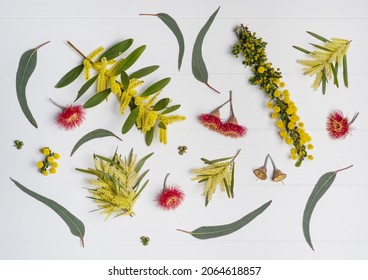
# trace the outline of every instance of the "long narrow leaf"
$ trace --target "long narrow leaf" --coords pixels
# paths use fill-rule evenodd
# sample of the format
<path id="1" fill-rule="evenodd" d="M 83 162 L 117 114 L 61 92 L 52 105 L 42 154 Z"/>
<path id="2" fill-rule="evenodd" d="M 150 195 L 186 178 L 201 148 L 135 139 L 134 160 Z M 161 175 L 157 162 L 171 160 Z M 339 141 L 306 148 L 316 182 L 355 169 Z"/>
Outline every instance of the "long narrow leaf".
<path id="1" fill-rule="evenodd" d="M 170 107 L 168 107 L 160 114 L 164 115 L 162 114 L 167 114 L 175 111 L 181 107 L 181 105 L 177 104 L 179 105 L 174 105 Z"/>
<path id="2" fill-rule="evenodd" d="M 90 132 L 85 135 L 79 140 L 77 142 L 73 148 L 70 155 L 71 157 L 79 147 L 85 143 L 94 139 L 112 136 L 122 141 L 120 138 L 113 133 L 107 130 L 103 129 L 97 129 Z"/>
<path id="3" fill-rule="evenodd" d="M 330 187 L 334 181 L 338 172 L 345 170 L 353 166 L 349 166 L 349 167 L 332 172 L 328 172 L 321 176 L 315 185 L 313 190 L 309 197 L 304 210 L 302 227 L 303 225 L 303 231 L 305 239 L 312 250 L 314 250 L 311 239 L 310 232 L 310 222 L 312 214 L 317 203 L 327 191 Z"/>
<path id="4" fill-rule="evenodd" d="M 324 69 L 322 72 L 322 93 L 325 94 L 326 90 L 327 79 Z"/>
<path id="5" fill-rule="evenodd" d="M 311 52 L 303 48 L 296 46 L 291 46 L 294 48 L 304 53 L 308 54 L 312 53 Z"/>
<path id="6" fill-rule="evenodd" d="M 310 43 L 310 45 L 311 45 L 319 49 L 330 52 L 334 52 L 333 51 L 325 47 L 317 45 L 317 44 Z"/>
<path id="7" fill-rule="evenodd" d="M 110 48 L 108 49 L 100 55 L 98 61 L 101 61 L 104 56 L 107 60 L 111 60 L 119 56 L 125 52 L 132 44 L 133 43 L 133 39 L 126 39 L 116 44 Z"/>
<path id="8" fill-rule="evenodd" d="M 152 143 L 154 137 L 154 133 L 155 127 L 152 127 L 147 133 L 146 131 L 145 138 L 145 142 L 147 146 L 150 146 Z"/>
<path id="9" fill-rule="evenodd" d="M 148 75 L 157 70 L 160 67 L 157 65 L 153 65 L 151 66 L 145 67 L 136 71 L 129 75 L 130 80 L 131 79 L 136 78 L 140 78 Z"/>
<path id="10" fill-rule="evenodd" d="M 94 76 L 85 82 L 78 92 L 76 99 L 73 101 L 76 101 L 90 88 L 97 79 L 98 77 L 98 75 L 96 75 Z"/>
<path id="11" fill-rule="evenodd" d="M 145 188 L 149 182 L 149 180 L 147 180 L 143 185 L 139 191 L 135 196 L 133 199 L 133 201 L 137 199 L 141 193 Z"/>
<path id="12" fill-rule="evenodd" d="M 133 187 L 134 190 L 137 190 L 138 189 L 140 184 L 143 179 L 147 174 L 149 171 L 149 169 L 147 170 L 138 177 Z"/>
<path id="13" fill-rule="evenodd" d="M 114 75 L 118 75 L 123 71 L 125 71 L 131 67 L 139 58 L 145 49 L 147 47 L 144 45 L 142 45 L 129 54 L 123 61 L 123 62 L 115 71 Z"/>
<path id="14" fill-rule="evenodd" d="M 191 232 L 180 230 L 181 231 L 190 234 L 194 237 L 198 239 L 206 239 L 215 238 L 230 234 L 240 229 L 249 223 L 266 210 L 272 202 L 271 200 L 254 210 L 240 219 L 232 223 L 224 225 L 214 226 L 205 226 L 198 228 Z"/>
<path id="15" fill-rule="evenodd" d="M 157 82 L 148 87 L 140 96 L 141 97 L 146 97 L 155 93 L 156 93 L 161 90 L 170 82 L 171 78 L 165 78 L 161 80 L 160 80 Z"/>
<path id="16" fill-rule="evenodd" d="M 37 123 L 32 114 L 29 108 L 26 96 L 26 87 L 30 77 L 34 71 L 37 64 L 37 50 L 48 43 L 49 41 L 33 49 L 28 50 L 21 56 L 18 67 L 16 75 L 16 88 L 17 98 L 22 111 L 30 123 L 36 128 L 38 128 Z"/>
<path id="17" fill-rule="evenodd" d="M 231 197 L 234 198 L 234 190 L 235 174 L 235 162 L 233 162 L 232 165 L 232 169 L 231 180 L 230 189 Z"/>
<path id="18" fill-rule="evenodd" d="M 61 88 L 66 86 L 70 84 L 79 77 L 79 76 L 83 70 L 84 67 L 83 64 L 81 64 L 72 69 L 68 72 L 59 80 L 55 86 L 55 88 Z"/>
<path id="19" fill-rule="evenodd" d="M 335 84 L 337 88 L 339 88 L 339 84 L 338 79 L 336 68 L 334 67 L 333 63 L 329 64 L 331 65 L 331 69 L 333 74 L 334 81 L 334 85 Z"/>
<path id="20" fill-rule="evenodd" d="M 202 28 L 197 36 L 193 49 L 192 56 L 192 71 L 195 78 L 199 81 L 205 84 L 213 90 L 218 93 L 220 93 L 220 92 L 212 87 L 208 84 L 208 73 L 207 68 L 204 61 L 202 53 L 202 47 L 205 36 L 208 31 L 218 12 L 220 8 L 220 6 L 210 17 L 206 23 Z"/>
<path id="21" fill-rule="evenodd" d="M 307 33 L 319 40 L 321 40 L 323 42 L 329 42 L 329 40 L 315 33 L 308 31 L 307 32 Z"/>
<path id="22" fill-rule="evenodd" d="M 136 163 L 135 170 L 138 174 L 139 172 L 143 166 L 146 160 L 151 157 L 154 153 L 152 152 L 141 159 Z"/>
<path id="23" fill-rule="evenodd" d="M 139 107 L 137 107 L 133 109 L 126 120 L 122 128 L 122 134 L 124 134 L 126 133 L 132 128 L 138 117 L 139 111 Z"/>
<path id="24" fill-rule="evenodd" d="M 25 187 L 17 181 L 10 178 L 17 187 L 25 193 L 48 206 L 60 216 L 68 226 L 72 234 L 80 238 L 84 248 L 84 243 L 85 227 L 82 221 L 81 221 L 61 205 L 53 200 L 52 200 L 32 191 Z"/>
<path id="25" fill-rule="evenodd" d="M 170 102 L 171 101 L 170 98 L 164 98 L 160 100 L 153 106 L 152 110 L 155 111 L 159 111 L 164 109 Z"/>
<path id="26" fill-rule="evenodd" d="M 123 87 L 124 90 L 127 90 L 129 86 L 130 81 L 128 76 L 126 72 L 124 71 L 123 70 L 120 74 L 121 79 L 121 83 Z"/>
<path id="27" fill-rule="evenodd" d="M 344 83 L 345 87 L 348 87 L 348 74 L 347 61 L 347 57 L 345 54 L 343 57 L 343 73 Z"/>
<path id="28" fill-rule="evenodd" d="M 87 108 L 91 108 L 98 105 L 99 104 L 106 99 L 111 92 L 111 88 L 109 88 L 97 93 L 91 97 L 91 98 L 87 100 L 83 106 L 83 107 L 87 109 Z"/>

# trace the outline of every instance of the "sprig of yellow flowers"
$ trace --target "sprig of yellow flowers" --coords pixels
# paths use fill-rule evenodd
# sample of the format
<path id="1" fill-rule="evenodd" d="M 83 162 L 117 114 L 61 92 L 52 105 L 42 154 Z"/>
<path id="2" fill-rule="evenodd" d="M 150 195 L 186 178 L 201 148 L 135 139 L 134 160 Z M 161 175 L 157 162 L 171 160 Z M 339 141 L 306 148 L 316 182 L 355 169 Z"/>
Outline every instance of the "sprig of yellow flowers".
<path id="1" fill-rule="evenodd" d="M 266 106 L 272 110 L 271 117 L 276 120 L 276 126 L 278 127 L 280 136 L 282 137 L 286 144 L 294 146 L 291 149 L 291 158 L 297 161 L 295 165 L 299 167 L 305 158 L 312 160 L 313 156 L 309 154 L 308 150 L 312 149 L 313 145 L 310 143 L 312 138 L 304 129 L 304 124 L 300 120 L 295 103 L 291 100 L 289 91 L 285 87 L 285 83 L 281 81 L 282 76 L 279 68 L 275 69 L 269 61 L 266 55 L 266 43 L 262 39 L 257 37 L 255 32 L 252 33 L 247 27 L 242 25 L 236 28 L 236 34 L 238 38 L 238 42 L 233 47 L 232 54 L 238 58 L 239 53 L 243 55 L 243 65 L 252 67 L 253 75 L 249 78 L 251 85 L 257 85 L 266 92 L 269 98 Z"/>

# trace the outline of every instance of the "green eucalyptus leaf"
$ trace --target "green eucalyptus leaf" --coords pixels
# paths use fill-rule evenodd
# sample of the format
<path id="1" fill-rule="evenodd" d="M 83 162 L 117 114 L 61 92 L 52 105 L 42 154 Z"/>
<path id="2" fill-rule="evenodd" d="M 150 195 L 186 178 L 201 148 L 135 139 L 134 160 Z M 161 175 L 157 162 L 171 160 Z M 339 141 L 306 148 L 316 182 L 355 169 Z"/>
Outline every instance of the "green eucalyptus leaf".
<path id="1" fill-rule="evenodd" d="M 159 111 L 164 109 L 170 102 L 170 98 L 164 98 L 160 100 L 153 106 L 152 110 L 155 111 Z"/>
<path id="2" fill-rule="evenodd" d="M 114 75 L 118 75 L 123 71 L 125 71 L 129 69 L 139 58 L 145 49 L 147 47 L 144 45 L 142 45 L 130 53 L 127 57 L 123 59 L 123 61 L 120 65 L 115 71 Z"/>
<path id="3" fill-rule="evenodd" d="M 37 200 L 43 203 L 49 207 L 64 220 L 64 221 L 68 226 L 72 234 L 80 238 L 84 248 L 84 243 L 85 227 L 82 221 L 81 221 L 61 205 L 53 200 L 50 199 L 30 190 L 15 180 L 10 178 L 15 185 L 21 190 L 25 193 Z"/>
<path id="4" fill-rule="evenodd" d="M 349 166 L 349 167 L 339 170 L 332 172 L 328 172 L 321 176 L 315 185 L 313 190 L 309 197 L 304 210 L 303 219 L 303 231 L 305 239 L 312 250 L 314 250 L 311 239 L 310 232 L 310 223 L 312 214 L 317 203 L 327 191 L 330 187 L 334 181 L 338 172 L 348 169 L 353 166 Z"/>
<path id="5" fill-rule="evenodd" d="M 150 146 L 152 143 L 154 137 L 154 133 L 155 127 L 152 127 L 147 133 L 146 131 L 145 137 L 145 141 L 147 146 Z"/>
<path id="6" fill-rule="evenodd" d="M 85 109 L 91 108 L 99 104 L 107 98 L 111 92 L 111 88 L 109 88 L 97 93 L 91 97 L 91 98 L 87 100 L 83 106 Z"/>
<path id="7" fill-rule="evenodd" d="M 136 121 L 138 117 L 139 111 L 139 107 L 137 107 L 132 110 L 131 111 L 122 128 L 122 134 L 126 134 L 132 128 Z"/>
<path id="8" fill-rule="evenodd" d="M 165 13 L 159 13 L 155 15 L 160 18 L 169 28 L 174 34 L 177 40 L 179 47 L 178 62 L 178 66 L 179 72 L 181 67 L 184 54 L 185 47 L 183 34 L 182 33 L 176 21 L 169 15 Z"/>
<path id="9" fill-rule="evenodd" d="M 240 219 L 232 223 L 224 225 L 214 226 L 203 226 L 191 232 L 184 231 L 182 230 L 178 230 L 189 234 L 198 239 L 208 239 L 215 238 L 230 234 L 240 229 L 249 223 L 266 210 L 272 202 L 271 200 L 254 210 Z"/>
<path id="10" fill-rule="evenodd" d="M 129 86 L 130 81 L 128 76 L 126 72 L 124 71 L 123 70 L 120 74 L 121 78 L 121 82 L 124 90 L 127 90 Z"/>
<path id="11" fill-rule="evenodd" d="M 103 129 L 97 129 L 90 132 L 85 135 L 79 140 L 77 142 L 73 148 L 70 155 L 71 157 L 79 147 L 85 143 L 91 140 L 98 138 L 113 136 L 121 141 L 123 140 L 121 139 L 113 133 L 107 130 Z"/>
<path id="12" fill-rule="evenodd" d="M 145 67 L 136 71 L 129 75 L 130 80 L 131 79 L 136 78 L 138 79 L 148 75 L 157 70 L 160 67 L 157 65 L 153 65 L 151 66 Z"/>
<path id="13" fill-rule="evenodd" d="M 68 72 L 59 80 L 55 86 L 55 88 L 61 88 L 66 86 L 70 84 L 79 77 L 79 76 L 83 70 L 84 66 L 85 65 L 81 64 L 72 69 Z"/>
<path id="14" fill-rule="evenodd" d="M 161 90 L 170 82 L 171 78 L 165 78 L 153 84 L 146 89 L 140 96 L 142 97 L 146 97 L 150 95 L 154 94 Z"/>
<path id="15" fill-rule="evenodd" d="M 175 105 L 168 107 L 163 111 L 162 112 L 161 114 L 164 115 L 162 114 L 167 114 L 175 111 L 181 107 L 181 105 L 177 104 L 179 105 Z"/>
<path id="16" fill-rule="evenodd" d="M 208 31 L 218 12 L 220 8 L 220 6 L 211 16 L 203 27 L 198 34 L 193 48 L 192 57 L 192 71 L 195 78 L 199 81 L 205 84 L 213 90 L 218 93 L 221 93 L 215 89 L 208 84 L 208 73 L 207 68 L 203 59 L 202 51 L 202 47 L 205 36 Z"/>
<path id="17" fill-rule="evenodd" d="M 78 92 L 78 94 L 75 100 L 74 101 L 74 102 L 78 100 L 93 84 L 97 79 L 98 77 L 98 75 L 96 75 L 94 76 L 85 82 Z"/>
<path id="18" fill-rule="evenodd" d="M 344 83 L 345 87 L 348 87 L 348 74 L 347 61 L 347 57 L 345 54 L 343 57 L 343 73 Z"/>
<path id="19" fill-rule="evenodd" d="M 107 60 L 111 60 L 119 56 L 125 52 L 132 44 L 133 43 L 133 39 L 126 39 L 116 44 L 110 48 L 108 49 L 100 55 L 98 61 L 101 61 L 104 56 Z"/>
<path id="20" fill-rule="evenodd" d="M 26 87 L 30 77 L 34 71 L 37 64 L 37 50 L 48 43 L 49 41 L 33 49 L 28 50 L 21 56 L 18 67 L 16 75 L 16 88 L 17 98 L 22 111 L 30 123 L 36 128 L 38 128 L 37 123 L 32 114 L 29 108 L 26 96 Z"/>
<path id="21" fill-rule="evenodd" d="M 329 40 L 315 33 L 308 31 L 307 32 L 307 33 L 319 40 L 323 42 L 329 42 Z"/>

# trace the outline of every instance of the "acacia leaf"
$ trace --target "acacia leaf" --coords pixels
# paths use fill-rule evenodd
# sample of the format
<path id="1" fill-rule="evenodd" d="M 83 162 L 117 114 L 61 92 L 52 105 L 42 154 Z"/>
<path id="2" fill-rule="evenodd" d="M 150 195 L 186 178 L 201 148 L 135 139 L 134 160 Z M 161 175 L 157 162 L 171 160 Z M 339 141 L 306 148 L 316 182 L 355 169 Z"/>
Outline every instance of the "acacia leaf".
<path id="1" fill-rule="evenodd" d="M 171 78 L 165 78 L 161 80 L 160 80 L 157 82 L 148 87 L 140 96 L 141 97 L 146 97 L 155 93 L 156 93 L 161 90 L 170 82 Z"/>
<path id="2" fill-rule="evenodd" d="M 304 210 L 302 226 L 303 226 L 303 232 L 305 239 L 312 250 L 314 250 L 311 239 L 310 232 L 310 222 L 312 214 L 317 203 L 327 191 L 330 187 L 334 181 L 338 172 L 345 170 L 353 166 L 349 166 L 349 167 L 332 172 L 328 172 L 321 176 L 315 185 L 313 190 L 309 197 Z"/>
<path id="3" fill-rule="evenodd" d="M 30 123 L 36 128 L 38 128 L 37 123 L 32 114 L 29 108 L 26 96 L 26 86 L 31 76 L 34 71 L 37 64 L 37 50 L 48 43 L 49 41 L 33 49 L 28 50 L 21 56 L 18 67 L 16 75 L 16 88 L 17 98 L 22 111 Z"/>
<path id="4" fill-rule="evenodd" d="M 98 78 L 98 74 L 94 76 L 85 82 L 78 92 L 76 99 L 75 98 L 74 102 L 78 100 L 93 84 L 97 79 Z"/>
<path id="5" fill-rule="evenodd" d="M 139 172 L 148 158 L 149 158 L 154 154 L 153 152 L 149 154 L 144 157 L 138 161 L 135 167 L 135 170 L 138 174 Z"/>
<path id="6" fill-rule="evenodd" d="M 98 138 L 107 137 L 112 136 L 122 141 L 122 139 L 115 135 L 115 134 L 108 130 L 102 129 L 97 129 L 88 133 L 78 140 L 77 142 L 74 146 L 71 152 L 70 156 L 72 156 L 79 147 L 85 143 L 91 140 Z"/>
<path id="7" fill-rule="evenodd" d="M 180 71 L 181 66 L 185 48 L 184 39 L 183 35 L 176 21 L 169 15 L 165 13 L 159 13 L 155 15 L 160 18 L 169 28 L 174 34 L 177 40 L 179 46 L 178 63 L 178 70 Z"/>
<path id="8" fill-rule="evenodd" d="M 162 122 L 159 122 L 158 125 L 159 128 L 166 130 L 167 129 L 166 125 Z"/>
<path id="9" fill-rule="evenodd" d="M 136 121 L 138 117 L 139 111 L 139 107 L 137 107 L 132 110 L 131 111 L 122 128 L 122 134 L 125 134 L 132 128 Z"/>
<path id="10" fill-rule="evenodd" d="M 124 57 L 123 61 L 115 71 L 114 76 L 118 75 L 123 71 L 125 71 L 131 67 L 139 58 L 147 46 L 143 45 L 137 48 L 133 51 L 125 58 Z"/>
<path id="11" fill-rule="evenodd" d="M 196 40 L 195 41 L 192 53 L 192 72 L 195 78 L 199 81 L 205 84 L 213 90 L 218 93 L 220 93 L 220 92 L 212 87 L 208 84 L 208 73 L 207 68 L 203 59 L 202 51 L 202 47 L 205 36 L 208 31 L 218 12 L 220 8 L 220 6 L 210 17 L 206 23 L 202 28 L 197 36 Z"/>
<path id="12" fill-rule="evenodd" d="M 181 107 L 181 106 L 182 105 L 178 104 L 176 105 L 175 105 L 168 107 L 163 111 L 162 112 L 161 114 L 164 115 L 162 114 L 167 114 L 175 111 Z"/>
<path id="13" fill-rule="evenodd" d="M 83 107 L 87 109 L 90 108 L 91 108 L 99 104 L 106 99 L 111 92 L 111 88 L 108 88 L 104 90 L 100 92 L 99 92 L 94 95 L 84 103 Z"/>
<path id="14" fill-rule="evenodd" d="M 330 63 L 331 68 L 333 75 L 334 80 L 334 84 L 335 84 L 338 89 L 339 87 L 338 77 L 337 74 L 337 70 L 334 66 L 333 63 Z"/>
<path id="15" fill-rule="evenodd" d="M 104 56 L 107 60 L 111 60 L 119 56 L 125 52 L 132 44 L 133 43 L 133 39 L 126 39 L 116 44 L 110 48 L 108 49 L 100 55 L 98 61 L 101 61 Z"/>
<path id="16" fill-rule="evenodd" d="M 313 32 L 307 31 L 307 33 L 319 40 L 323 42 L 329 42 L 329 40 Z"/>
<path id="17" fill-rule="evenodd" d="M 84 243 L 85 227 L 82 221 L 81 221 L 61 205 L 53 200 L 50 199 L 30 190 L 15 180 L 10 178 L 17 187 L 25 193 L 37 200 L 43 203 L 49 207 L 57 213 L 64 221 L 68 226 L 72 234 L 80 238 L 84 248 Z"/>
<path id="18" fill-rule="evenodd" d="M 269 201 L 253 211 L 249 213 L 240 219 L 232 223 L 223 225 L 213 226 L 203 226 L 191 232 L 184 231 L 182 230 L 178 230 L 190 234 L 194 237 L 198 239 L 206 239 L 215 238 L 230 234 L 240 229 L 249 223 L 253 220 L 259 215 L 264 212 L 265 208 L 266 210 L 272 202 L 272 200 Z"/>
<path id="19" fill-rule="evenodd" d="M 68 72 L 59 80 L 55 86 L 55 88 L 61 88 L 66 86 L 70 84 L 79 77 L 79 76 L 83 70 L 84 66 L 83 64 L 82 64 L 75 67 Z"/>
<path id="20" fill-rule="evenodd" d="M 159 111 L 164 109 L 170 102 L 170 98 L 164 98 L 160 100 L 153 106 L 152 110 L 155 111 Z"/>
<path id="21" fill-rule="evenodd" d="M 121 80 L 122 85 L 124 90 L 127 90 L 129 86 L 130 81 L 128 76 L 126 72 L 124 71 L 123 70 L 120 74 Z"/>
<path id="22" fill-rule="evenodd" d="M 322 93 L 325 94 L 326 90 L 327 78 L 325 72 L 325 70 L 323 70 L 322 73 Z"/>
<path id="23" fill-rule="evenodd" d="M 291 46 L 294 48 L 304 53 L 308 54 L 312 53 L 311 52 L 303 48 L 296 46 Z"/>
<path id="24" fill-rule="evenodd" d="M 344 83 L 345 87 L 348 87 L 348 74 L 347 61 L 347 57 L 345 54 L 343 57 L 343 75 Z"/>
<path id="25" fill-rule="evenodd" d="M 147 133 L 146 131 L 145 137 L 145 141 L 147 146 L 150 146 L 151 145 L 153 140 L 155 127 L 152 127 Z"/>
<path id="26" fill-rule="evenodd" d="M 148 66 L 138 70 L 129 75 L 129 77 L 130 79 L 137 78 L 137 79 L 148 75 L 157 70 L 160 67 L 157 65 L 151 65 L 153 66 Z"/>

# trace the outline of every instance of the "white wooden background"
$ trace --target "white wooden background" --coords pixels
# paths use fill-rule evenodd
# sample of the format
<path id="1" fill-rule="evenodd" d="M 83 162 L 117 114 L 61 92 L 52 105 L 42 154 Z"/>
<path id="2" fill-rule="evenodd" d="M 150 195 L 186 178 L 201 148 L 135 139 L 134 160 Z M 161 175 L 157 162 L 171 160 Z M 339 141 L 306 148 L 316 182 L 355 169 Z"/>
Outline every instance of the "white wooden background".
<path id="1" fill-rule="evenodd" d="M 366 259 L 368 255 L 368 191 L 366 180 L 368 131 L 367 102 L 367 51 L 368 3 L 362 0 L 306 1 L 234 1 L 180 1 L 116 0 L 104 1 L 38 0 L 18 1 L 0 0 L 1 67 L 0 71 L 1 99 L 0 122 L 1 137 L 0 154 L 0 259 Z M 70 151 L 79 138 L 93 129 L 104 128 L 119 134 L 125 118 L 119 114 L 117 101 L 112 98 L 106 103 L 88 111 L 86 120 L 80 128 L 69 132 L 61 131 L 53 121 L 58 109 L 48 101 L 49 97 L 62 104 L 70 104 L 82 83 L 82 78 L 67 88 L 55 89 L 54 85 L 68 70 L 80 63 L 80 58 L 65 42 L 70 40 L 86 53 L 101 45 L 108 46 L 127 38 L 134 38 L 133 48 L 146 44 L 147 48 L 134 69 L 153 64 L 161 65 L 160 69 L 145 80 L 147 84 L 168 76 L 173 78 L 163 94 L 182 106 L 180 112 L 187 116 L 187 121 L 169 127 L 169 143 L 165 146 L 155 141 L 151 147 L 145 147 L 143 135 L 136 131 L 123 136 L 123 143 L 111 138 L 95 140 L 82 147 L 70 158 Z M 267 51 L 270 61 L 281 70 L 302 119 L 313 138 L 315 161 L 305 161 L 298 169 L 288 157 L 289 147 L 281 142 L 266 105 L 266 95 L 257 88 L 248 84 L 249 72 L 231 54 L 231 49 L 236 40 L 233 29 L 242 22 L 268 42 Z M 96 205 L 86 198 L 87 176 L 73 169 L 92 167 L 92 153 L 111 156 L 118 144 L 121 154 L 127 154 L 132 147 L 141 157 L 154 150 L 155 154 L 146 164 L 149 171 L 150 182 L 135 206 L 136 216 L 105 220 L 98 212 L 89 213 Z M 326 95 L 311 90 L 312 78 L 303 76 L 296 60 L 305 57 L 291 45 L 305 46 L 315 40 L 307 34 L 306 29 L 328 37 L 339 37 L 353 40 L 348 55 L 350 85 L 348 89 L 328 86 Z M 191 169 L 201 166 L 200 157 L 215 158 L 233 155 L 240 147 L 242 151 L 237 159 L 235 199 L 229 200 L 225 193 L 217 192 L 212 202 L 205 208 L 201 185 L 191 181 Z M 228 90 L 233 90 L 238 121 L 249 128 L 247 136 L 238 140 L 228 139 L 205 129 L 196 119 L 199 114 L 208 112 L 227 99 Z M 15 75 L 20 57 L 25 51 L 49 40 L 50 44 L 39 50 L 37 67 L 26 88 L 29 103 L 40 129 L 33 128 L 22 114 L 16 98 Z M 191 230 L 203 225 L 214 225 L 232 222 L 268 201 L 273 200 L 272 204 L 261 216 L 236 233 L 216 239 L 201 241 L 179 232 L 175 228 Z M 355 167 L 338 175 L 334 184 L 318 204 L 312 217 L 311 231 L 315 252 L 310 249 L 304 240 L 301 223 L 305 203 L 315 183 L 322 174 L 351 165 Z M 72 236 L 63 221 L 50 209 L 22 192 L 9 180 L 10 176 L 29 188 L 62 204 L 83 221 L 86 227 L 85 248 L 81 247 L 77 237 Z M 198 32 L 218 6 L 222 6 L 205 39 L 203 50 L 212 85 L 223 93 L 218 95 L 196 80 L 191 73 L 191 50 Z M 351 117 L 356 112 L 361 112 L 352 135 L 341 141 L 330 140 L 325 129 L 326 116 L 333 109 L 340 109 Z M 154 200 L 166 173 L 170 173 L 169 182 L 181 184 L 187 198 L 175 212 L 164 212 L 156 207 Z M 158 18 L 137 16 L 141 13 L 155 13 L 166 12 L 176 19 L 184 34 L 186 50 L 181 71 L 177 71 L 177 42 L 170 30 Z M 251 170 L 261 165 L 267 153 L 272 155 L 279 168 L 288 174 L 285 184 L 257 181 Z M 57 175 L 46 177 L 39 174 L 34 164 L 43 157 L 37 150 L 46 145 L 62 155 Z M 22 139 L 26 145 L 19 151 L 12 146 L 15 139 Z M 152 238 L 149 246 L 143 247 L 139 239 L 143 234 Z M 178 155 L 176 148 L 185 144 L 189 151 L 183 156 Z"/>

